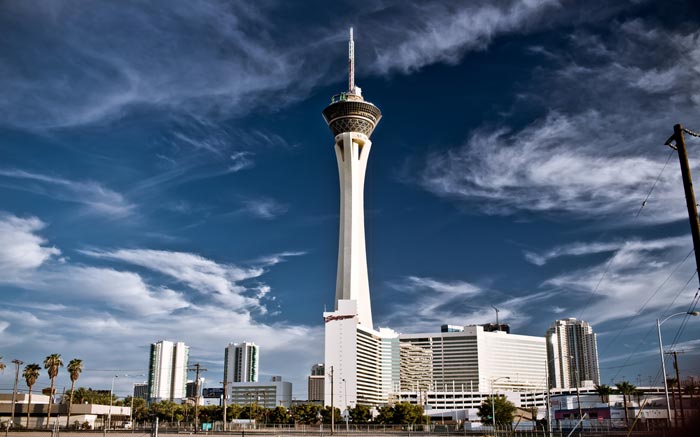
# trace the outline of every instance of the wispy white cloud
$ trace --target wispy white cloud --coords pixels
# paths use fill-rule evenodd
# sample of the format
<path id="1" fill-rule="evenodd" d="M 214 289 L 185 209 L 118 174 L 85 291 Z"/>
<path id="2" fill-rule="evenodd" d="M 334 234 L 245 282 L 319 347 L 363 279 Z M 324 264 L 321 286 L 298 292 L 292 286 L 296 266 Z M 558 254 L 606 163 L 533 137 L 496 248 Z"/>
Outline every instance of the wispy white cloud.
<path id="1" fill-rule="evenodd" d="M 268 220 L 274 219 L 287 212 L 288 206 L 277 201 L 271 198 L 262 198 L 258 199 L 251 199 L 243 201 L 243 207 L 241 211 L 256 217 Z"/>
<path id="2" fill-rule="evenodd" d="M 62 253 L 58 248 L 46 245 L 48 241 L 36 234 L 47 225 L 36 217 L 21 218 L 4 212 L 0 216 L 0 269 L 3 273 L 0 277 L 0 283 L 13 277 L 16 281 L 27 272 L 37 268 L 50 259 L 58 256 Z"/>
<path id="3" fill-rule="evenodd" d="M 690 302 L 693 292 L 690 288 L 684 289 L 693 270 L 691 262 L 684 264 L 675 275 L 669 276 L 683 259 L 687 259 L 688 251 L 692 246 L 690 239 L 681 237 L 652 240 L 633 240 L 623 243 L 608 257 L 595 265 L 578 269 L 557 275 L 545 281 L 543 285 L 567 294 L 580 308 L 573 316 L 582 318 L 592 323 L 600 323 L 612 320 L 619 320 L 651 311 L 659 311 L 678 303 Z M 674 260 L 671 264 L 659 262 L 659 259 Z"/>
<path id="4" fill-rule="evenodd" d="M 242 295 L 248 289 L 238 283 L 264 274 L 263 267 L 243 268 L 233 265 L 220 264 L 195 254 L 179 252 L 139 249 L 122 249 L 114 251 L 103 251 L 87 250 L 81 252 L 92 257 L 122 261 L 129 264 L 141 266 L 168 276 L 202 293 L 214 295 L 215 299 L 227 305 L 234 310 L 246 310 L 260 306 L 257 299 Z"/>
<path id="5" fill-rule="evenodd" d="M 307 251 L 286 251 L 275 254 L 266 256 L 258 259 L 253 262 L 255 264 L 267 267 L 268 266 L 272 266 L 286 261 L 287 258 L 306 255 Z"/>
<path id="6" fill-rule="evenodd" d="M 98 8 L 81 8 L 78 2 L 66 1 L 48 8 L 30 8 L 21 2 L 6 6 L 3 28 L 8 32 L 21 32 L 23 23 L 32 22 L 35 26 L 31 38 L 13 38 L 7 50 L 25 53 L 4 67 L 0 109 L 12 109 L 2 121 L 17 126 L 36 129 L 94 124 L 121 117 L 132 109 L 147 106 L 185 112 L 234 115 L 248 112 L 254 107 L 279 105 L 305 94 L 323 70 L 315 68 L 326 62 L 320 54 L 314 68 L 301 61 L 309 45 L 288 49 L 290 41 L 274 41 L 269 37 L 274 25 L 261 13 L 275 4 L 230 4 L 216 0 L 206 0 L 183 7 L 166 2 L 155 2 L 145 5 L 139 3 L 116 5 L 105 4 Z M 50 42 L 52 50 L 35 57 L 32 48 Z M 209 147 L 207 143 L 195 142 L 196 146 Z M 74 92 L 79 82 L 80 93 Z M 22 98 L 32 94 L 32 99 Z"/>
<path id="7" fill-rule="evenodd" d="M 400 40 L 396 44 L 376 47 L 377 57 L 373 67 L 381 73 L 396 71 L 407 73 L 436 62 L 455 63 L 469 50 L 484 50 L 495 37 L 516 31 L 525 32 L 556 11 L 562 4 L 557 0 L 534 1 L 520 0 L 499 2 L 471 2 L 456 6 L 449 6 L 443 3 L 417 3 L 406 6 L 413 18 L 409 26 L 405 22 L 385 23 L 383 31 Z"/>
<path id="8" fill-rule="evenodd" d="M 625 241 L 613 242 L 579 242 L 556 247 L 540 254 L 532 252 L 525 252 L 525 258 L 534 264 L 541 266 L 553 259 L 569 256 L 578 256 L 617 251 L 621 249 L 625 251 L 639 251 L 644 250 L 648 251 L 666 249 L 670 247 L 682 246 L 687 244 L 687 238 L 683 237 L 674 237 L 655 240 L 630 239 Z"/>
<path id="9" fill-rule="evenodd" d="M 484 288 L 465 281 L 443 281 L 432 278 L 410 276 L 387 284 L 390 288 L 409 295 L 393 300 L 387 314 L 382 317 L 381 322 L 403 333 L 420 332 L 434 332 L 443 324 L 447 323 L 460 325 L 487 323 L 495 323 L 495 313 L 491 305 L 498 306 L 500 320 L 513 326 L 522 326 L 529 318 L 526 306 L 535 305 L 552 296 L 551 292 L 539 292 L 526 296 L 508 296 L 504 293 Z"/>
<path id="10" fill-rule="evenodd" d="M 615 135 L 608 137 L 600 132 L 612 132 L 615 117 L 605 116 L 597 112 L 587 112 L 573 116 L 553 113 L 518 132 L 503 130 L 492 132 L 480 131 L 473 134 L 466 144 L 447 153 L 433 153 L 427 159 L 421 180 L 424 187 L 436 194 L 474 203 L 485 212 L 492 214 L 511 214 L 522 211 L 578 214 L 581 218 L 615 216 L 631 221 L 639 209 L 645 194 L 639 187 L 650 187 L 664 165 L 663 153 L 656 159 L 639 156 L 610 156 L 604 145 L 613 146 L 620 139 Z M 660 222 L 679 219 L 684 216 L 682 191 L 677 189 L 679 180 L 678 176 L 668 171 L 656 187 L 656 195 L 648 207 L 654 214 L 644 214 L 640 220 Z"/>
<path id="11" fill-rule="evenodd" d="M 88 213 L 97 214 L 112 218 L 121 218 L 132 214 L 135 210 L 135 205 L 127 200 L 123 195 L 106 187 L 96 181 L 79 181 L 16 169 L 0 169 L 0 177 L 10 181 L 15 180 L 23 180 L 23 183 L 9 185 L 13 188 L 46 196 L 61 201 L 83 205 L 83 211 Z"/>
<path id="12" fill-rule="evenodd" d="M 507 119 L 501 126 L 484 126 L 472 132 L 464 144 L 445 152 L 433 152 L 426 157 L 420 181 L 426 189 L 438 195 L 449 197 L 487 213 L 508 215 L 523 211 L 538 214 L 564 214 L 582 219 L 601 219 L 612 225 L 636 223 L 641 224 L 670 222 L 685 217 L 682 186 L 674 164 L 661 173 L 670 151 L 662 146 L 676 122 L 695 110 L 700 89 L 700 80 L 694 72 L 700 60 L 700 52 L 697 48 L 700 32 L 678 33 L 653 27 L 640 19 L 625 22 L 604 42 L 599 36 L 580 32 L 572 34 L 567 51 L 554 53 L 558 60 L 552 69 L 542 69 L 520 99 L 542 106 L 548 114 L 519 129 L 509 128 Z M 659 173 L 661 177 L 643 212 L 635 217 Z M 667 104 L 662 112 L 658 112 L 659 93 L 664 93 Z"/>
<path id="13" fill-rule="evenodd" d="M 254 162 L 251 158 L 253 154 L 250 152 L 242 151 L 238 151 L 240 152 L 235 152 L 230 155 L 231 162 L 228 168 L 229 172 L 237 172 L 244 169 L 250 168 L 254 166 Z"/>
<path id="14" fill-rule="evenodd" d="M 158 314 L 170 314 L 176 310 L 186 308 L 191 306 L 182 293 L 165 287 L 154 287 L 147 284 L 140 275 L 132 272 L 103 268 L 68 265 L 41 272 L 31 287 L 35 290 L 59 295 L 63 300 L 84 305 L 100 306 L 105 305 L 111 309 L 143 316 L 150 316 Z"/>

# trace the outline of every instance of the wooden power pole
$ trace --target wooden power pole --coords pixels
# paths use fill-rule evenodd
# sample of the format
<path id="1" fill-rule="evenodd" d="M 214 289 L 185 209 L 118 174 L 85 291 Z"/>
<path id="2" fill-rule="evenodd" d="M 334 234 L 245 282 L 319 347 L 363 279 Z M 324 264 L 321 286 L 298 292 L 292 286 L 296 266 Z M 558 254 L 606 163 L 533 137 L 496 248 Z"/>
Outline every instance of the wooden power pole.
<path id="1" fill-rule="evenodd" d="M 197 362 L 194 366 L 187 369 L 189 371 L 195 371 L 195 413 L 195 433 L 199 432 L 198 431 L 198 416 L 199 394 L 199 383 L 200 379 L 199 378 L 200 372 L 206 371 L 209 369 L 203 368 Z"/>
<path id="2" fill-rule="evenodd" d="M 700 273 L 700 223 L 698 218 L 697 207 L 693 187 L 692 177 L 690 171 L 688 156 L 685 143 L 684 132 L 689 132 L 677 123 L 674 127 L 674 133 L 666 142 L 667 145 L 677 150 L 680 164 L 690 225 L 696 261 L 696 270 Z M 700 274 L 697 279 L 700 281 Z M 675 145 L 670 144 L 675 141 Z"/>
<path id="3" fill-rule="evenodd" d="M 678 403 L 680 410 L 680 418 L 681 426 L 685 426 L 684 410 L 683 406 L 682 389 L 681 384 L 680 373 L 678 363 L 678 351 L 671 351 L 666 354 L 672 355 L 674 359 L 674 367 L 676 374 L 676 378 L 678 393 Z M 676 420 L 676 426 L 678 426 L 678 420 Z"/>

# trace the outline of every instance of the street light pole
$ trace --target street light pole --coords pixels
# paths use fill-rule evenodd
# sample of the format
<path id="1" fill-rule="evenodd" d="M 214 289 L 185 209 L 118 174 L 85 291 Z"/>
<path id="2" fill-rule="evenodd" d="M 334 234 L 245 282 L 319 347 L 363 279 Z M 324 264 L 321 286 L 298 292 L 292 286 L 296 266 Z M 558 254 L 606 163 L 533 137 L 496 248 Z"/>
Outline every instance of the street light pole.
<path id="1" fill-rule="evenodd" d="M 661 331 L 661 325 L 669 319 L 676 316 L 681 315 L 687 315 L 696 316 L 700 315 L 700 312 L 696 311 L 689 311 L 687 312 L 681 312 L 673 314 L 669 316 L 662 320 L 657 319 L 657 330 L 660 354 L 661 359 L 662 371 L 662 376 L 664 384 L 664 390 L 666 402 L 667 416 L 667 424 L 670 429 L 671 426 L 671 415 L 669 395 L 668 384 L 666 377 L 666 373 L 665 360 L 663 349 Z"/>
<path id="2" fill-rule="evenodd" d="M 342 379 L 342 380 L 344 384 L 344 396 L 345 410 L 346 432 L 349 432 L 349 406 L 347 400 L 347 382 L 345 378 Z"/>
<path id="3" fill-rule="evenodd" d="M 223 381 L 223 431 L 227 431 L 227 381 Z"/>
<path id="4" fill-rule="evenodd" d="M 574 356 L 568 356 L 574 363 L 574 372 L 576 383 L 577 406 L 578 406 L 579 419 L 583 421 L 583 416 L 581 403 L 580 390 L 580 381 L 581 383 L 580 376 L 578 370 L 578 362 Z"/>
<path id="5" fill-rule="evenodd" d="M 510 377 L 506 376 L 505 377 L 501 377 L 493 379 L 490 380 L 491 397 L 492 415 L 492 422 L 494 430 L 495 433 L 496 431 L 495 407 L 495 402 L 494 389 L 493 384 L 497 381 L 501 379 L 510 379 Z"/>
<path id="6" fill-rule="evenodd" d="M 109 409 L 108 418 L 107 429 L 111 428 L 111 418 L 112 410 L 113 400 L 114 382 L 117 377 L 118 379 L 118 375 L 114 375 L 112 379 L 110 393 L 110 405 Z"/>
<path id="7" fill-rule="evenodd" d="M 7 437 L 9 430 L 14 424 L 14 419 L 16 403 L 17 385 L 18 385 L 19 371 L 20 367 L 24 362 L 18 359 L 11 360 L 16 366 L 15 378 L 11 404 L 11 417 L 10 422 L 7 424 L 5 436 Z"/>
<path id="8" fill-rule="evenodd" d="M 551 420 L 551 402 L 550 385 L 548 368 L 549 364 L 554 358 L 551 360 L 547 360 L 545 363 L 546 390 L 546 395 L 547 399 L 546 403 L 547 425 L 547 437 L 551 437 L 552 433 Z"/>

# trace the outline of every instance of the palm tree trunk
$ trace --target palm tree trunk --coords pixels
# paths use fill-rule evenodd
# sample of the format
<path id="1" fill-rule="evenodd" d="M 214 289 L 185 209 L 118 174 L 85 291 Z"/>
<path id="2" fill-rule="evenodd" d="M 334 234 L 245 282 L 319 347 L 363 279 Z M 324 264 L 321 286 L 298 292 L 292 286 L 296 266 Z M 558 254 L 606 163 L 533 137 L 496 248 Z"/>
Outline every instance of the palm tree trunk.
<path id="1" fill-rule="evenodd" d="M 70 397 L 68 407 L 67 418 L 66 427 L 69 428 L 70 426 L 70 420 L 72 404 L 74 391 L 74 387 L 75 381 L 72 380 L 71 387 Z"/>
<path id="2" fill-rule="evenodd" d="M 46 425 L 48 429 L 50 426 L 51 413 L 53 401 L 53 398 L 55 377 L 52 377 L 51 380 L 50 391 L 50 395 L 48 407 L 47 423 Z"/>
<path id="3" fill-rule="evenodd" d="M 629 427 L 628 407 L 627 404 L 627 397 L 624 393 L 623 395 L 623 401 L 625 417 L 625 421 L 626 427 Z"/>
<path id="4" fill-rule="evenodd" d="M 29 386 L 28 402 L 27 415 L 27 429 L 29 429 L 30 420 L 31 402 L 32 390 L 32 386 Z"/>

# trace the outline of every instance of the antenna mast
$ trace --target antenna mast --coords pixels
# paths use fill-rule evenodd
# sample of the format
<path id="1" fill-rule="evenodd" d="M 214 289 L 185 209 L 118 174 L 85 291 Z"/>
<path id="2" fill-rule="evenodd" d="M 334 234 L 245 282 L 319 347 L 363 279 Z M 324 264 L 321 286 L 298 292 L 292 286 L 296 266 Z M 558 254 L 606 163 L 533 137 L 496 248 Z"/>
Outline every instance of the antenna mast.
<path id="1" fill-rule="evenodd" d="M 349 92 L 353 94 L 355 93 L 354 72 L 354 46 L 353 33 L 353 29 L 351 26 L 349 33 L 350 37 L 349 42 Z"/>

